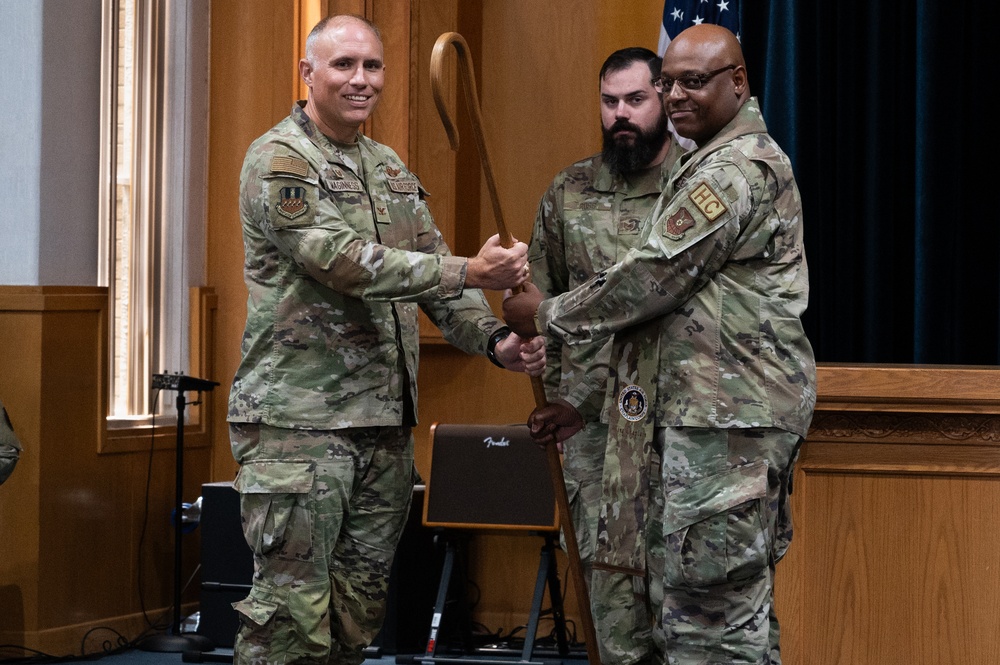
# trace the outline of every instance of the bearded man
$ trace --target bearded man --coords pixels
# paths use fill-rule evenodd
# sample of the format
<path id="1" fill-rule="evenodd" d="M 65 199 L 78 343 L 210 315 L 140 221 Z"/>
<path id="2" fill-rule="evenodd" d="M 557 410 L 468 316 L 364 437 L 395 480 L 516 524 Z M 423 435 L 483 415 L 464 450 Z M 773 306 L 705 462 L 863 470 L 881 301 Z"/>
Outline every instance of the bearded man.
<path id="1" fill-rule="evenodd" d="M 661 96 L 651 82 L 660 75 L 661 59 L 646 48 L 632 47 L 615 51 L 605 61 L 599 73 L 603 151 L 577 162 L 558 173 L 539 204 L 528 255 L 533 282 L 548 299 L 568 291 L 619 261 L 641 239 L 644 220 L 654 206 L 675 162 L 684 152 L 671 135 Z M 549 402 L 566 401 L 579 411 L 586 422 L 584 429 L 563 444 L 565 481 L 580 555 L 585 571 L 602 664 L 617 665 L 659 661 L 651 636 L 653 621 L 645 581 L 632 575 L 593 570 L 608 428 L 600 417 L 605 395 L 610 347 L 605 342 L 573 347 L 552 339 L 548 343 L 544 381 Z"/>

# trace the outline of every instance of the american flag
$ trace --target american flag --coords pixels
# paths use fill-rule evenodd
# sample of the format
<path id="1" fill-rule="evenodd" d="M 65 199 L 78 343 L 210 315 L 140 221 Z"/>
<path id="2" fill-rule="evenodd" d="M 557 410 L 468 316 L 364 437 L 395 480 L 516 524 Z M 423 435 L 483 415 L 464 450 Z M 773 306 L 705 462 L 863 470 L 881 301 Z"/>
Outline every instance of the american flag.
<path id="1" fill-rule="evenodd" d="M 739 0 L 665 0 L 658 47 L 658 55 L 662 56 L 671 39 L 684 29 L 693 25 L 706 22 L 723 26 L 727 28 L 740 38 L 741 34 L 740 5 Z"/>

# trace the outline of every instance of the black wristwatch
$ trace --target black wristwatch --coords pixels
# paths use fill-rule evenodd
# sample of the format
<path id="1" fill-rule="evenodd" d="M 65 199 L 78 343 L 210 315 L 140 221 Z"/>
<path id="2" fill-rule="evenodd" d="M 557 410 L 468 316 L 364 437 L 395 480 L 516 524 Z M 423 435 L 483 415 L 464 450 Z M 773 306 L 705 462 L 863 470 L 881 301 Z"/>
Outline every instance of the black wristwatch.
<path id="1" fill-rule="evenodd" d="M 487 344 L 486 351 L 486 355 L 491 362 L 500 368 L 504 368 L 504 366 L 497 358 L 495 352 L 495 346 L 511 334 L 511 329 L 505 326 L 498 329 L 490 338 Z"/>

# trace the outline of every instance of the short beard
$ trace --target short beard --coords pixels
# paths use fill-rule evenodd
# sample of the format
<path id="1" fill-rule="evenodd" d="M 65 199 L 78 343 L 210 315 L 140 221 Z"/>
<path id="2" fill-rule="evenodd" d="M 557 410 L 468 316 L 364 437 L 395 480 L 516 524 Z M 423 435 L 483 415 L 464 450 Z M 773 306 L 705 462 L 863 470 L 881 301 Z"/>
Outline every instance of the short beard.
<path id="1" fill-rule="evenodd" d="M 602 155 L 604 162 L 614 174 L 628 174 L 644 168 L 655 158 L 668 138 L 669 132 L 667 119 L 665 115 L 658 124 L 647 132 L 624 120 L 617 121 L 609 130 L 602 127 L 603 145 Z M 614 132 L 624 128 L 636 132 L 634 143 L 618 143 L 614 136 Z"/>

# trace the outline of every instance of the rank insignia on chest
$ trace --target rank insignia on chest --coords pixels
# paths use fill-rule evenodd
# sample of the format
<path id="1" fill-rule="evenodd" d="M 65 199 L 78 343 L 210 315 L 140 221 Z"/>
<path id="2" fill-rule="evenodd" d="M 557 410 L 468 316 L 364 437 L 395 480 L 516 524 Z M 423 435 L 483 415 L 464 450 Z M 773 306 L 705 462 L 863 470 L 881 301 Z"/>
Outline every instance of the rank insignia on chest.
<path id="1" fill-rule="evenodd" d="M 621 416 L 632 423 L 642 419 L 647 415 L 648 409 L 648 402 L 647 397 L 644 391 L 640 386 L 634 385 L 628 385 L 621 390 L 618 397 L 618 409 Z"/>
<path id="2" fill-rule="evenodd" d="M 279 214 L 289 219 L 293 219 L 304 213 L 308 209 L 308 205 L 305 200 L 305 188 L 301 187 L 283 187 L 280 191 L 279 200 L 276 207 Z"/>
<path id="3" fill-rule="evenodd" d="M 640 225 L 640 220 L 635 218 L 629 218 L 625 219 L 618 220 L 618 234 L 623 235 L 634 235 L 639 233 Z"/>
<path id="4" fill-rule="evenodd" d="M 693 217 L 686 208 L 682 208 L 668 217 L 664 229 L 664 235 L 673 240 L 680 240 L 683 238 L 685 231 L 695 225 L 695 221 Z"/>
<path id="5" fill-rule="evenodd" d="M 703 182 L 690 193 L 689 197 L 699 210 L 706 216 L 709 221 L 713 221 L 727 210 L 726 206 L 715 192 L 706 182 Z"/>

